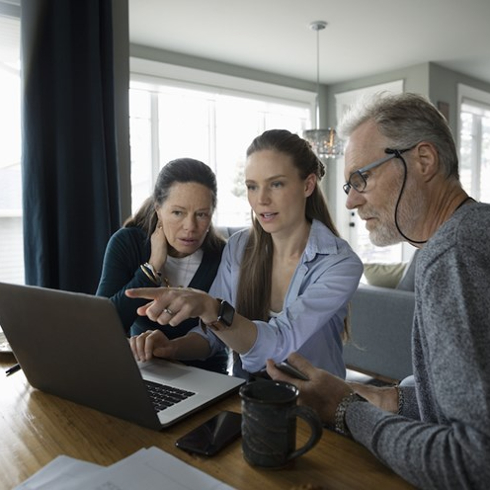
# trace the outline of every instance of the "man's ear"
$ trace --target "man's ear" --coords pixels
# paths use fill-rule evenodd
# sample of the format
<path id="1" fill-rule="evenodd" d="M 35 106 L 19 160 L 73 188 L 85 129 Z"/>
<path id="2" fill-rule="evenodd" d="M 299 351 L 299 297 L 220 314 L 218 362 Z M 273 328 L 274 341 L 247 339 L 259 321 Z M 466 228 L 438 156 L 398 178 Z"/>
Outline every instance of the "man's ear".
<path id="1" fill-rule="evenodd" d="M 440 169 L 440 161 L 438 152 L 433 144 L 429 142 L 420 142 L 415 149 L 416 155 L 416 167 L 424 181 L 428 182 L 438 174 Z"/>
<path id="2" fill-rule="evenodd" d="M 316 175 L 312 173 L 305 179 L 305 196 L 308 197 L 312 194 L 314 190 L 317 183 L 317 179 Z"/>

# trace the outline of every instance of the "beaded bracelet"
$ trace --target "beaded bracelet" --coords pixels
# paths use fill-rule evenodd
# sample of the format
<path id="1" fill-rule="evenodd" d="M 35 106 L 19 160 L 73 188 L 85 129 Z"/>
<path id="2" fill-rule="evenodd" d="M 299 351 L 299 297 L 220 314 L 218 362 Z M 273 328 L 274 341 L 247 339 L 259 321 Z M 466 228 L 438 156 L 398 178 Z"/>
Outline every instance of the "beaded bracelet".
<path id="1" fill-rule="evenodd" d="M 143 264 L 144 267 L 150 271 L 155 278 L 157 278 L 157 277 L 161 279 L 161 273 L 155 270 L 155 269 L 149 262 L 145 262 L 145 264 Z"/>
<path id="2" fill-rule="evenodd" d="M 336 409 L 334 419 L 335 427 L 334 425 L 334 430 L 338 433 L 351 438 L 351 434 L 345 422 L 345 417 L 347 408 L 351 403 L 359 401 L 363 402 L 367 402 L 367 400 L 355 392 L 351 392 L 351 393 L 347 395 L 341 400 Z"/>
<path id="3" fill-rule="evenodd" d="M 161 272 L 155 270 L 155 268 L 148 262 L 146 262 L 143 266 L 150 271 L 154 278 L 158 281 L 158 285 L 162 285 L 162 282 L 164 282 L 166 287 L 169 288 L 171 287 L 170 283 L 168 278 L 163 276 Z"/>
<path id="4" fill-rule="evenodd" d="M 144 274 L 148 277 L 148 279 L 156 285 L 159 286 L 161 285 L 161 279 L 160 275 L 156 274 L 153 267 L 148 263 L 147 263 L 140 265 L 140 268 Z"/>

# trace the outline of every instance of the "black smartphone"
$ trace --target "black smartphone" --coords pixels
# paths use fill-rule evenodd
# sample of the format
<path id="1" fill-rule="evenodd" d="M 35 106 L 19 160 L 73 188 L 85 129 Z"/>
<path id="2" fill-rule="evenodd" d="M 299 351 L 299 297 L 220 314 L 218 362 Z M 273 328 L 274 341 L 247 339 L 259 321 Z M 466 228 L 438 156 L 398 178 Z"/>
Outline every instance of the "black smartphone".
<path id="1" fill-rule="evenodd" d="M 241 414 L 229 411 L 223 411 L 180 438 L 175 442 L 176 446 L 188 452 L 211 456 L 215 454 L 240 436 L 241 432 Z"/>
<path id="2" fill-rule="evenodd" d="M 309 378 L 302 372 L 295 367 L 290 364 L 286 361 L 283 361 L 275 364 L 275 367 L 285 373 L 293 377 L 303 380 L 309 380 Z"/>

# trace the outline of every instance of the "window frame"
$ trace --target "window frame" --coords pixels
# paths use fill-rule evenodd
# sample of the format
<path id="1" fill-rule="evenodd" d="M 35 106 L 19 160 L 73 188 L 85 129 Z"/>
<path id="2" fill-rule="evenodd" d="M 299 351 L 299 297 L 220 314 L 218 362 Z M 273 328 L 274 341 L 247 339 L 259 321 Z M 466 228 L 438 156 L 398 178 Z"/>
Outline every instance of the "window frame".
<path id="1" fill-rule="evenodd" d="M 461 148 L 462 122 L 462 112 L 472 112 L 462 109 L 465 104 L 476 108 L 480 108 L 485 111 L 490 111 L 490 93 L 461 83 L 457 87 L 458 106 L 457 123 L 457 133 L 456 138 L 459 161 L 462 161 Z M 482 146 L 481 117 L 478 123 L 479 127 L 475 129 L 477 137 L 472 147 L 471 164 L 471 189 L 466 189 L 475 199 L 480 200 L 480 184 L 481 174 Z"/>
<path id="2" fill-rule="evenodd" d="M 21 43 L 20 20 L 20 5 L 13 3 L 0 2 L 0 16 L 5 23 L 5 32 L 2 28 L 2 48 L 6 58 L 2 55 L 3 69 L 8 77 L 12 76 L 18 79 L 18 92 L 16 92 L 16 107 L 12 107 L 13 113 L 8 106 L 3 106 L 3 114 L 6 118 L 3 135 L 5 145 L 9 145 L 13 152 L 9 153 L 4 145 L 4 154 L 0 163 L 3 182 L 0 206 L 0 234 L 2 238 L 0 245 L 0 281 L 22 284 L 25 282 L 25 276 L 23 236 L 23 221 L 21 167 L 22 140 L 21 121 L 21 105 L 20 48 Z M 18 59 L 14 61 L 9 55 L 9 50 L 17 52 Z M 13 93 L 9 93 L 9 102 L 14 103 Z"/>

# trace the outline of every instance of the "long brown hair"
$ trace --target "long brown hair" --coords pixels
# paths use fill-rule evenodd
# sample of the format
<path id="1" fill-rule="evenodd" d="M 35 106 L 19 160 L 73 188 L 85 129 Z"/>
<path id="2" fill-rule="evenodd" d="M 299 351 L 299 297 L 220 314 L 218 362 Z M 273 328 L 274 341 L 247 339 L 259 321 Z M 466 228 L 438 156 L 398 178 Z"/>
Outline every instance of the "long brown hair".
<path id="1" fill-rule="evenodd" d="M 156 228 L 158 220 L 156 209 L 162 205 L 168 197 L 172 186 L 176 183 L 198 183 L 206 187 L 211 191 L 212 199 L 212 211 L 215 210 L 217 203 L 217 187 L 216 176 L 209 166 L 202 162 L 191 158 L 180 158 L 168 162 L 161 170 L 157 178 L 152 196 L 146 199 L 138 211 L 124 222 L 123 227 L 138 227 L 144 230 L 149 238 Z M 211 224 L 202 246 L 203 251 L 217 252 L 221 250 L 225 240 L 217 234 L 212 224 Z"/>
<path id="2" fill-rule="evenodd" d="M 236 308 L 241 315 L 251 319 L 268 321 L 270 312 L 272 273 L 272 260 L 273 250 L 271 234 L 265 232 L 252 213 L 252 226 L 241 264 L 239 282 L 237 293 Z M 272 150 L 290 156 L 299 173 L 300 179 L 306 179 L 308 175 L 316 174 L 318 182 L 325 173 L 324 165 L 315 154 L 307 141 L 288 131 L 275 129 L 267 131 L 253 140 L 246 153 L 247 157 L 258 151 L 265 150 Z M 310 223 L 314 219 L 321 221 L 337 236 L 339 236 L 331 217 L 324 197 L 317 184 L 314 190 L 306 201 L 305 217 Z"/>

